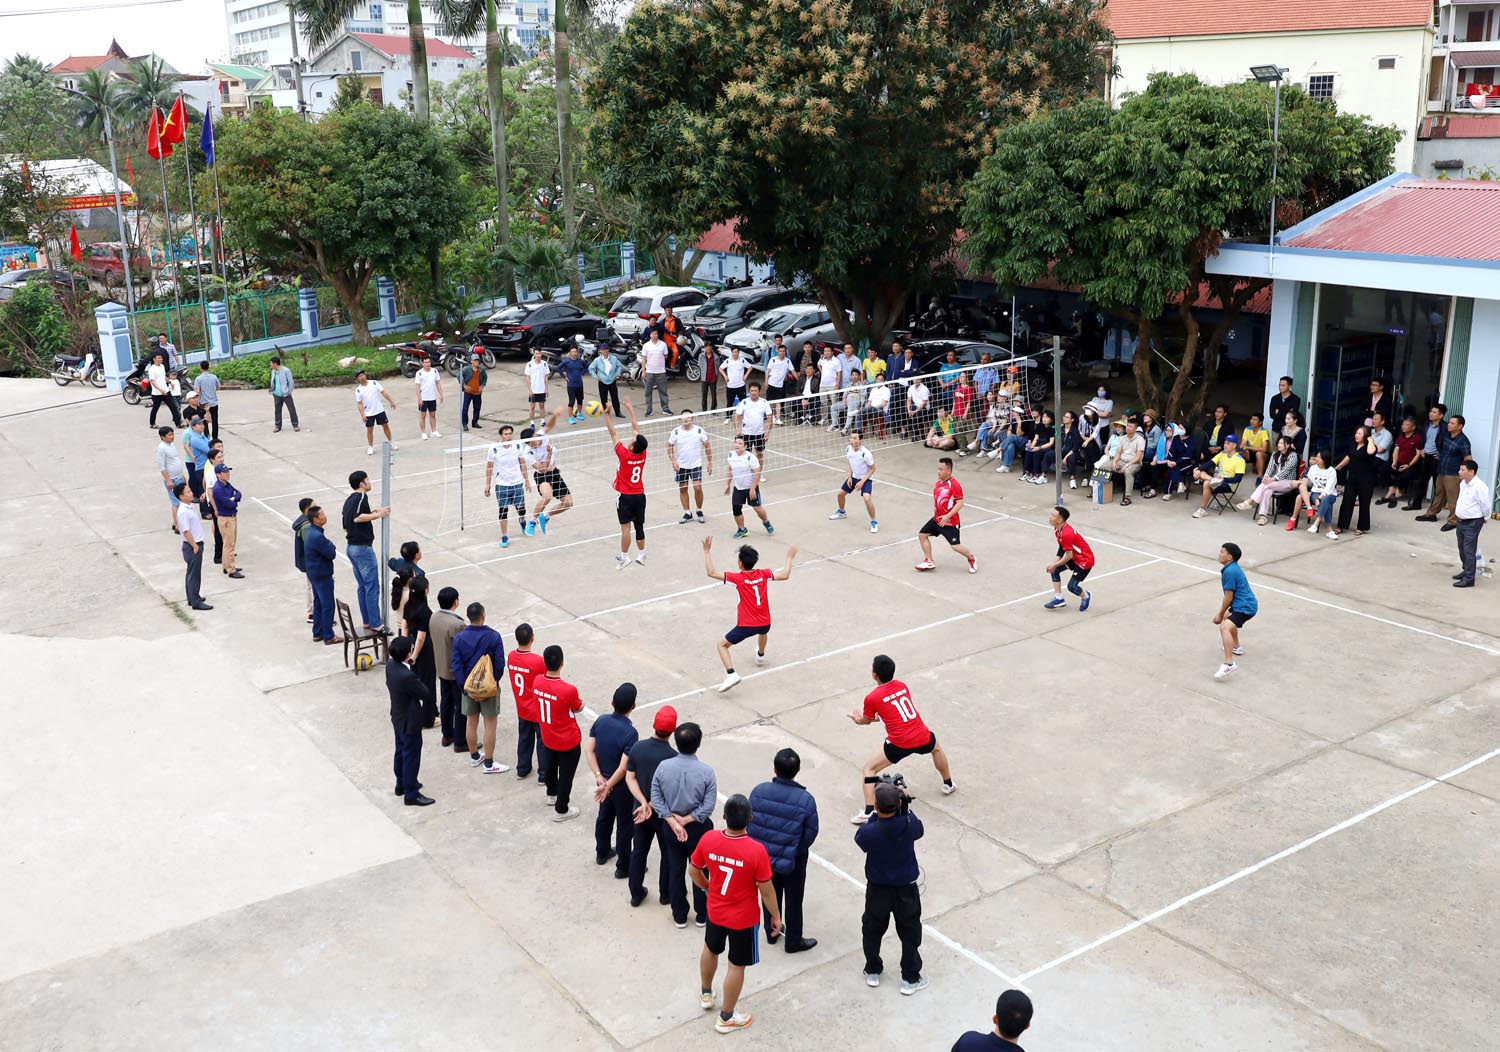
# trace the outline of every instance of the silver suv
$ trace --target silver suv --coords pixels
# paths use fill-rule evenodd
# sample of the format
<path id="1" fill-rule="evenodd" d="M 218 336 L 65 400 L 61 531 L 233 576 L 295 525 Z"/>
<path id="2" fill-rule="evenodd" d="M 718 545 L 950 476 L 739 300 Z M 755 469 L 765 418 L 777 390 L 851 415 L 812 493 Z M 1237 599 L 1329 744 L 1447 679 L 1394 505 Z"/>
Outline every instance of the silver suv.
<path id="1" fill-rule="evenodd" d="M 697 310 L 709 297 L 703 290 L 690 286 L 644 286 L 621 293 L 608 312 L 606 325 L 620 338 L 639 336 L 653 316 L 664 314 L 664 307 L 672 307 L 676 315 L 685 322 L 691 319 Z"/>

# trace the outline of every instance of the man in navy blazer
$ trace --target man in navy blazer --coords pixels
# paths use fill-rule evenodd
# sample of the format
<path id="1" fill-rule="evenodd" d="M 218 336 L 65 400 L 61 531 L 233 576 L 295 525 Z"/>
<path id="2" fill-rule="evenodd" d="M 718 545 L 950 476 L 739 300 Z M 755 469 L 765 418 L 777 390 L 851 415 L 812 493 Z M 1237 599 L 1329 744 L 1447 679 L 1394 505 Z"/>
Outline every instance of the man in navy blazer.
<path id="1" fill-rule="evenodd" d="M 811 794 L 794 779 L 800 772 L 800 757 L 794 749 L 784 747 L 774 758 L 775 778 L 755 787 L 750 796 L 752 815 L 748 830 L 750 836 L 765 846 L 772 860 L 772 881 L 779 906 L 784 902 L 783 913 L 787 953 L 796 953 L 812 949 L 817 943 L 816 939 L 803 937 L 802 905 L 809 852 L 819 832 L 816 802 Z M 763 910 L 768 943 L 775 944 L 779 936 L 771 934 L 771 917 Z"/>

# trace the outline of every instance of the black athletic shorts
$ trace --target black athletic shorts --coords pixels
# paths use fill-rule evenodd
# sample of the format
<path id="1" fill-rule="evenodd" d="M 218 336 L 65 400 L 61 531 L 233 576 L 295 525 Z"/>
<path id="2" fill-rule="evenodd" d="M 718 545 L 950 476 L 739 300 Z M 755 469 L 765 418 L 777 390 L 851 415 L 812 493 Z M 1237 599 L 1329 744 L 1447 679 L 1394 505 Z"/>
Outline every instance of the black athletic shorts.
<path id="1" fill-rule="evenodd" d="M 646 498 L 644 494 L 618 494 L 617 509 L 617 517 L 620 525 L 633 525 L 638 539 L 643 538 L 646 507 Z"/>
<path id="2" fill-rule="evenodd" d="M 544 404 L 547 398 L 546 393 L 534 393 L 529 396 L 529 402 L 532 404 Z"/>
<path id="3" fill-rule="evenodd" d="M 926 535 L 941 536 L 952 546 L 960 544 L 960 528 L 955 525 L 940 525 L 934 517 L 925 523 L 919 532 Z"/>
<path id="4" fill-rule="evenodd" d="M 729 631 L 724 638 L 729 644 L 735 645 L 747 639 L 768 634 L 772 626 L 768 624 L 761 626 L 737 626 Z"/>
<path id="5" fill-rule="evenodd" d="M 389 424 L 388 417 L 385 411 L 381 411 L 373 416 L 365 416 L 365 424 L 367 428 L 372 428 L 376 426 L 384 426 Z"/>
<path id="6" fill-rule="evenodd" d="M 723 953 L 727 945 L 730 964 L 740 966 L 749 966 L 759 963 L 758 942 L 759 925 L 741 929 L 729 929 L 716 924 L 710 919 L 705 928 L 705 944 L 709 951 L 716 956 Z"/>
<path id="7" fill-rule="evenodd" d="M 763 453 L 765 449 L 766 437 L 764 434 L 742 434 L 747 450 L 756 453 Z"/>
<path id="8" fill-rule="evenodd" d="M 419 412 L 436 412 L 438 407 L 438 400 L 421 400 L 419 403 Z"/>
<path id="9" fill-rule="evenodd" d="M 914 748 L 905 748 L 897 746 L 888 740 L 883 744 L 883 751 L 888 761 L 893 764 L 897 763 L 906 757 L 915 754 L 927 755 L 933 752 L 937 744 L 935 733 L 930 736 L 929 740 L 925 745 Z"/>
<path id="10" fill-rule="evenodd" d="M 677 468 L 675 472 L 675 481 L 680 485 L 692 482 L 701 482 L 703 468 L 701 466 L 690 468 Z"/>
<path id="11" fill-rule="evenodd" d="M 557 468 L 546 471 L 534 471 L 534 480 L 540 493 L 540 486 L 545 483 L 551 485 L 553 497 L 559 499 L 570 496 L 570 490 Z"/>
<path id="12" fill-rule="evenodd" d="M 1243 628 L 1245 624 L 1255 616 L 1255 614 L 1235 611 L 1231 610 L 1227 615 L 1228 620 L 1238 628 Z"/>
<path id="13" fill-rule="evenodd" d="M 755 498 L 751 499 L 749 490 L 734 488 L 732 492 L 732 511 L 735 516 L 740 516 L 746 505 L 757 508 L 761 506 L 762 500 L 762 493 L 757 487 Z"/>

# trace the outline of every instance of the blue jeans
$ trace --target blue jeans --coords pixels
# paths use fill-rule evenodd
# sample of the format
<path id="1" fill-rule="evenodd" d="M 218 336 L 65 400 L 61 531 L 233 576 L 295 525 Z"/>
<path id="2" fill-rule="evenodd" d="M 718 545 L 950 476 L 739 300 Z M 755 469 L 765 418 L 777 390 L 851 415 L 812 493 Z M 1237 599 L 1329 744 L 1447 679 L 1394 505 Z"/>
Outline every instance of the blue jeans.
<path id="1" fill-rule="evenodd" d="M 1331 524 L 1333 520 L 1333 514 L 1337 493 L 1333 492 L 1322 495 L 1317 504 L 1317 516 L 1326 524 Z"/>
<path id="2" fill-rule="evenodd" d="M 532 762 L 533 748 L 535 752 L 536 762 L 535 769 L 539 772 L 545 769 L 549 750 L 542 742 L 538 723 L 518 718 L 518 746 L 516 772 L 518 777 L 529 775 L 533 769 Z"/>
<path id="3" fill-rule="evenodd" d="M 358 599 L 363 624 L 373 629 L 384 626 L 379 584 L 380 575 L 378 559 L 371 545 L 347 545 L 346 554 L 353 568 L 356 583 Z"/>
<path id="4" fill-rule="evenodd" d="M 1001 461 L 1004 466 L 1009 467 L 1013 464 L 1017 451 L 1023 451 L 1028 440 L 1024 435 L 1009 434 L 1004 437 L 1001 446 Z"/>
<path id="5" fill-rule="evenodd" d="M 335 606 L 333 577 L 313 577 L 309 575 L 309 580 L 313 593 L 313 619 L 312 632 L 314 638 L 327 640 L 333 638 L 333 623 Z"/>
<path id="6" fill-rule="evenodd" d="M 475 395 L 466 391 L 463 395 L 461 411 L 461 425 L 466 428 L 470 427 L 478 428 L 482 401 L 482 395 Z M 472 424 L 470 420 L 471 416 L 470 410 L 472 406 Z"/>

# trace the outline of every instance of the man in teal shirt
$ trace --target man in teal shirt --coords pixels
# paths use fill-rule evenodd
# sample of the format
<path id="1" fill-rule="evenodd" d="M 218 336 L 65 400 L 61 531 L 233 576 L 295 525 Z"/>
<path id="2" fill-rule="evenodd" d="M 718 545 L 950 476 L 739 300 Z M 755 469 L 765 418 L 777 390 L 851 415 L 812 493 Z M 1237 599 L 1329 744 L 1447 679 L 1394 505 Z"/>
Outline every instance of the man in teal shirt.
<path id="1" fill-rule="evenodd" d="M 211 449 L 204 416 L 191 417 L 190 425 L 183 438 L 183 449 L 190 464 L 188 468 L 189 476 L 188 480 L 195 496 L 201 500 L 205 492 L 204 469 L 208 461 Z"/>

